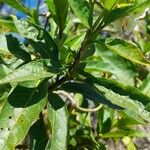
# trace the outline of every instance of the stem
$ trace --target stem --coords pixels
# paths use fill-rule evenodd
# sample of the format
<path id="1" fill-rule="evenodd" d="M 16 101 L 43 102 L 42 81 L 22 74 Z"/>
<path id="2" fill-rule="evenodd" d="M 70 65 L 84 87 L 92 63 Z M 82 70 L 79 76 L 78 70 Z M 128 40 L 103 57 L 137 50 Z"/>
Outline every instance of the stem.
<path id="1" fill-rule="evenodd" d="M 68 93 L 62 90 L 57 90 L 59 91 L 54 91 L 54 93 L 59 94 L 64 96 L 70 100 L 72 106 L 79 111 L 86 112 L 95 112 L 101 109 L 102 107 L 102 105 L 101 104 L 95 108 L 85 108 L 78 106 L 76 102 L 72 96 Z"/>
<path id="2" fill-rule="evenodd" d="M 56 89 L 57 87 L 61 85 L 66 81 L 70 79 L 70 76 L 69 78 L 68 74 L 67 74 L 61 78 L 53 84 L 48 87 L 48 90 L 52 90 L 51 91 Z"/>
<path id="3" fill-rule="evenodd" d="M 45 31 L 47 29 L 45 28 L 49 25 L 48 24 L 50 17 L 50 13 L 48 12 L 45 13 L 46 18 L 46 22 L 44 28 Z"/>
<path id="4" fill-rule="evenodd" d="M 62 84 L 68 80 L 72 79 L 77 68 L 81 60 L 84 56 L 85 52 L 90 46 L 92 43 L 96 38 L 99 32 L 99 30 L 100 30 L 104 27 L 103 22 L 103 18 L 102 20 L 99 24 L 97 28 L 94 30 L 92 30 L 88 29 L 84 40 L 81 45 L 81 49 L 80 47 L 79 51 L 76 56 L 72 65 L 69 67 L 68 72 L 67 74 L 55 82 L 53 85 L 49 86 L 48 90 L 49 88 L 49 90 L 53 90 L 57 88 L 57 87 L 62 85 Z"/>

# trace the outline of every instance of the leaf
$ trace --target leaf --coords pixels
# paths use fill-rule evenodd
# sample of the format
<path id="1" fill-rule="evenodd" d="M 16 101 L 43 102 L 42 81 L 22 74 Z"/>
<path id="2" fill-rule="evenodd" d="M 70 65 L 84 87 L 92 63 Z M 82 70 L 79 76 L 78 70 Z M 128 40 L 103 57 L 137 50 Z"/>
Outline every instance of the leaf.
<path id="1" fill-rule="evenodd" d="M 134 114 L 136 114 L 145 120 L 150 122 L 150 112 L 148 112 L 143 104 L 136 100 L 133 100 L 128 97 L 130 96 L 119 95 L 121 94 L 115 93 L 109 89 L 106 88 L 102 86 L 96 85 L 96 87 L 100 90 L 98 91 L 103 92 L 103 95 L 114 104 L 115 104 L 126 109 L 124 111 L 125 113 L 127 109 L 128 110 L 132 112 Z"/>
<path id="2" fill-rule="evenodd" d="M 83 24 L 84 25 L 89 28 L 90 26 L 91 28 L 92 22 L 92 14 L 91 9 L 89 3 L 85 0 L 68 0 L 69 3 L 72 9 L 76 15 L 80 20 Z"/>
<path id="3" fill-rule="evenodd" d="M 36 28 L 29 24 L 28 21 L 26 21 L 25 19 L 21 19 L 19 21 L 16 16 L 12 16 L 14 23 L 18 31 L 23 37 L 35 40 L 37 39 L 39 32 Z"/>
<path id="4" fill-rule="evenodd" d="M 86 77 L 87 77 L 85 81 L 87 81 L 85 82 L 91 85 L 96 84 L 97 84 L 106 88 L 107 89 L 111 90 L 115 93 L 117 93 L 124 96 L 127 96 L 134 100 L 137 100 L 144 105 L 147 105 L 150 101 L 150 97 L 149 97 L 141 92 L 141 91 L 136 88 L 129 86 L 125 86 L 125 85 L 121 83 L 111 79 L 107 79 L 102 77 L 98 78 L 96 78 L 93 76 L 85 72 L 81 72 L 79 73 Z"/>
<path id="5" fill-rule="evenodd" d="M 135 3 L 136 4 L 133 8 L 129 10 L 129 12 L 134 11 L 134 12 L 137 11 L 142 11 L 140 10 L 144 9 L 149 6 L 150 2 L 149 0 L 136 0 Z"/>
<path id="6" fill-rule="evenodd" d="M 7 45 L 7 43 L 5 35 L 1 34 L 0 35 L 0 54 L 7 55 L 8 56 L 12 56 L 12 55 L 9 51 Z"/>
<path id="7" fill-rule="evenodd" d="M 137 130 L 129 129 L 124 130 L 126 129 L 122 130 L 124 129 L 117 129 L 119 130 L 109 132 L 102 135 L 100 136 L 103 138 L 121 138 L 125 136 L 134 137 L 149 137 L 149 133 L 142 132 Z"/>
<path id="8" fill-rule="evenodd" d="M 35 90 L 32 92 L 31 93 L 26 91 L 26 90 L 22 91 L 21 96 L 20 93 L 16 93 L 17 95 L 15 100 L 18 101 L 24 101 L 24 97 L 26 100 L 26 95 L 28 98 L 27 103 L 22 106 L 23 107 L 18 108 L 13 106 L 7 101 L 5 103 L 0 114 L 0 137 L 1 149 L 4 150 L 11 149 L 15 149 L 15 146 L 19 144 L 25 137 L 27 134 L 30 127 L 37 119 L 40 113 L 44 107 L 46 103 L 46 94 L 47 90 L 44 90 L 44 94 L 43 91 L 43 90 L 37 92 L 35 87 Z M 35 97 L 38 99 L 36 103 L 27 107 L 26 106 L 33 101 Z M 44 89 L 46 89 L 48 88 L 45 88 L 45 84 L 43 85 L 42 83 Z M 12 97 L 10 97 L 9 96 L 10 102 Z M 44 96 L 39 96 L 41 94 Z M 37 93 L 37 97 L 36 96 Z"/>
<path id="9" fill-rule="evenodd" d="M 59 53 L 58 55 L 59 51 L 57 45 L 48 32 L 44 32 L 43 36 L 45 43 L 46 46 L 48 50 L 49 56 L 50 54 L 51 64 L 56 67 L 60 67 L 59 60 Z"/>
<path id="10" fill-rule="evenodd" d="M 104 104 L 108 105 L 110 107 L 118 109 L 122 109 L 122 107 L 118 107 L 117 105 L 113 105 L 113 103 L 106 99 L 101 92 L 99 92 L 95 89 L 87 84 L 82 83 L 78 82 L 72 82 L 74 83 L 68 82 L 64 84 L 61 86 L 61 90 L 62 89 L 68 92 L 80 93 L 81 94 L 86 98 L 92 101 L 98 102 Z"/>
<path id="11" fill-rule="evenodd" d="M 78 51 L 79 48 L 81 43 L 83 42 L 85 36 L 86 35 L 82 33 L 79 35 L 74 35 L 76 36 L 71 35 L 67 38 L 64 44 L 69 47 L 74 51 Z"/>
<path id="12" fill-rule="evenodd" d="M 123 57 L 139 64 L 146 65 L 150 65 L 150 61 L 146 59 L 138 47 L 133 44 L 133 43 L 125 41 L 126 40 L 118 39 L 107 39 L 105 44 L 107 47 L 109 49 L 115 52 Z"/>
<path id="13" fill-rule="evenodd" d="M 30 11 L 29 9 L 24 6 L 22 6 L 18 0 L 12 0 L 14 1 L 10 0 L 1 0 L 1 2 L 5 3 L 18 10 L 30 16 L 31 16 Z"/>
<path id="14" fill-rule="evenodd" d="M 31 61 L 31 59 L 30 54 L 20 47 L 19 40 L 18 42 L 17 38 L 13 37 L 10 33 L 9 35 L 6 35 L 7 45 L 8 48 L 11 53 L 18 58 L 23 60 L 27 62 Z"/>
<path id="15" fill-rule="evenodd" d="M 0 88 L 0 102 L 1 104 L 2 100 L 5 100 L 8 96 L 9 93 L 11 89 L 11 86 L 8 84 L 4 84 L 6 85 L 1 85 Z M 11 73 L 11 70 L 6 66 L 2 64 L 0 64 L 0 79 L 7 75 L 7 74 Z"/>
<path id="16" fill-rule="evenodd" d="M 47 134 L 45 129 L 43 120 L 42 119 L 40 115 L 40 119 L 37 120 L 31 127 L 29 131 L 29 136 L 30 140 L 29 149 L 32 150 L 40 150 L 38 149 L 44 150 L 48 141 L 48 139 Z"/>
<path id="17" fill-rule="evenodd" d="M 33 80 L 41 79 L 49 77 L 51 77 L 60 69 L 56 68 L 52 68 L 50 62 L 50 60 L 48 59 L 41 59 L 39 60 L 30 62 L 30 63 L 23 65 L 17 69 L 12 72 L 12 73 L 7 75 L 1 79 L 0 80 L 0 84 L 3 84 L 11 82 L 19 82 Z"/>
<path id="18" fill-rule="evenodd" d="M 35 50 L 37 52 L 40 54 L 42 58 L 49 58 L 51 63 L 54 67 L 60 67 L 59 58 L 58 59 L 59 55 L 58 57 L 59 53 L 58 55 L 59 52 L 57 46 L 55 42 L 52 38 L 48 32 L 44 31 L 43 31 L 44 33 L 43 34 L 44 42 L 38 41 L 37 42 L 31 39 L 27 39 L 30 44 Z"/>
<path id="19" fill-rule="evenodd" d="M 60 0 L 62 1 L 56 0 L 47 0 L 47 4 L 50 11 L 52 15 L 52 16 L 54 19 L 56 23 L 60 28 L 61 29 L 63 30 L 64 29 L 67 17 L 68 9 L 68 1 L 66 0 Z"/>
<path id="20" fill-rule="evenodd" d="M 105 26 L 106 26 L 119 19 L 128 15 L 128 11 L 134 7 L 132 6 L 125 6 L 127 7 L 123 7 L 114 9 L 105 16 L 104 20 Z"/>
<path id="21" fill-rule="evenodd" d="M 139 117 L 145 120 L 150 121 L 149 116 L 150 116 L 150 112 L 148 111 L 147 110 L 146 105 L 150 103 L 150 98 L 145 95 L 135 88 L 129 86 L 125 86 L 115 81 L 103 78 L 96 78 L 92 76 L 87 74 L 87 79 L 85 80 L 87 84 L 92 85 L 94 85 L 97 89 L 99 93 L 103 93 L 101 95 L 114 104 L 122 107 L 125 108 L 123 111 L 125 114 L 139 122 L 143 123 L 143 122 Z"/>
<path id="22" fill-rule="evenodd" d="M 104 4 L 105 8 L 109 9 L 108 10 L 112 8 L 112 7 L 116 2 L 118 0 L 112 0 L 106 1 L 108 0 L 102 0 L 103 4 Z"/>
<path id="23" fill-rule="evenodd" d="M 143 82 L 141 86 L 139 88 L 142 92 L 150 97 L 150 72 L 147 77 Z"/>
<path id="24" fill-rule="evenodd" d="M 96 42 L 96 51 L 93 57 L 90 57 L 90 59 L 86 61 L 86 66 L 85 71 L 92 72 L 90 73 L 97 72 L 97 76 L 99 76 L 100 71 L 102 72 L 106 72 L 111 73 L 114 75 L 113 77 L 125 84 L 129 85 L 133 85 L 133 79 L 137 74 L 137 72 L 134 66 L 131 62 L 114 52 L 109 50 L 104 44 L 97 44 Z"/>
<path id="25" fill-rule="evenodd" d="M 53 93 L 49 94 L 49 100 L 50 104 L 48 104 L 48 118 L 50 122 L 51 125 L 52 135 L 50 142 L 50 150 L 65 150 L 67 149 L 67 145 L 68 129 L 68 114 L 66 106 L 62 100 L 57 94 L 51 94 Z"/>
<path id="26" fill-rule="evenodd" d="M 20 85 L 17 85 L 14 90 L 10 93 L 8 98 L 7 100 L 11 106 L 16 107 L 14 108 L 19 107 L 27 107 L 33 105 L 37 103 L 42 99 L 45 98 L 47 90 L 47 81 L 46 79 L 40 83 L 41 82 L 37 81 L 36 86 L 34 88 L 30 88 L 24 87 Z M 21 97 L 24 95 L 24 98 Z"/>
<path id="27" fill-rule="evenodd" d="M 15 26 L 12 20 L 3 18 L 0 18 L 0 23 L 1 31 L 4 31 L 9 30 L 9 32 L 16 32 L 17 31 Z"/>
<path id="28" fill-rule="evenodd" d="M 106 24 L 103 26 L 106 26 L 115 21 L 121 18 L 131 14 L 132 13 L 137 12 L 141 12 L 141 10 L 142 10 L 149 6 L 150 2 L 149 0 L 137 0 L 135 1 L 128 6 L 127 4 L 127 6 L 114 9 L 105 16 L 104 20 L 104 24 Z"/>

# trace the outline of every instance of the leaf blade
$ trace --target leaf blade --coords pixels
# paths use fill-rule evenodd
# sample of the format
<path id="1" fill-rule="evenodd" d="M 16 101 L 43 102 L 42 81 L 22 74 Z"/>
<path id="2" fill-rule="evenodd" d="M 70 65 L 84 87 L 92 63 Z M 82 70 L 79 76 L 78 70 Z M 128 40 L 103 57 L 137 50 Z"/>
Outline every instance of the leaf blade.
<path id="1" fill-rule="evenodd" d="M 134 44 L 121 39 L 114 39 L 109 41 L 109 39 L 108 39 L 105 44 L 107 47 L 108 48 L 113 51 L 117 53 L 123 57 L 127 59 L 137 63 L 139 64 L 146 65 L 150 65 L 150 61 L 146 59 L 140 50 L 140 49 L 137 48 Z"/>
<path id="2" fill-rule="evenodd" d="M 50 103 L 48 105 L 48 117 L 51 124 L 52 133 L 52 137 L 50 143 L 50 149 L 53 150 L 61 150 L 59 149 L 65 150 L 67 147 L 68 128 L 68 114 L 67 109 L 61 98 L 56 94 L 52 94 L 52 92 L 49 96 L 49 101 Z M 56 102 L 57 100 L 57 104 Z"/>
<path id="3" fill-rule="evenodd" d="M 20 82 L 32 80 L 43 79 L 41 78 L 51 77 L 60 69 L 51 67 L 50 60 L 48 59 L 40 59 L 36 61 L 31 61 L 31 62 L 24 65 L 23 65 L 17 69 L 15 70 L 11 73 L 7 75 L 1 79 L 0 80 L 0 84 L 3 84 L 11 82 Z"/>
<path id="4" fill-rule="evenodd" d="M 91 27 L 92 23 L 92 15 L 89 3 L 85 0 L 68 0 L 69 3 L 71 7 L 76 15 L 80 20 L 83 24 L 84 25 L 88 28 Z"/>
<path id="5" fill-rule="evenodd" d="M 47 0 L 47 4 L 50 11 L 56 23 L 60 28 L 62 30 L 64 29 L 67 17 L 68 7 L 68 1 L 66 0 L 60 0 L 62 1 L 56 0 Z"/>
<path id="6" fill-rule="evenodd" d="M 1 138 L 0 136 L 1 149 L 13 149 L 23 140 L 27 133 L 31 125 L 35 122 L 38 117 L 39 113 L 41 112 L 44 107 L 46 103 L 46 95 L 47 89 L 45 85 L 46 82 L 44 82 L 38 86 L 40 87 L 38 93 L 38 94 L 37 94 L 36 87 L 35 90 L 29 89 L 28 93 L 26 90 L 22 91 L 21 95 L 22 95 L 20 100 L 20 93 L 16 93 L 16 95 L 15 100 L 17 101 L 24 100 L 27 96 L 28 98 L 25 104 L 24 104 L 20 107 L 10 104 L 9 101 L 6 101 L 4 105 L 0 114 L 0 132 Z M 28 103 L 32 103 L 32 102 L 35 98 L 36 97 L 38 101 L 38 102 L 27 107 Z M 12 97 L 10 96 L 8 98 L 11 102 Z M 42 94 L 43 96 L 38 96 L 36 95 L 39 95 Z"/>

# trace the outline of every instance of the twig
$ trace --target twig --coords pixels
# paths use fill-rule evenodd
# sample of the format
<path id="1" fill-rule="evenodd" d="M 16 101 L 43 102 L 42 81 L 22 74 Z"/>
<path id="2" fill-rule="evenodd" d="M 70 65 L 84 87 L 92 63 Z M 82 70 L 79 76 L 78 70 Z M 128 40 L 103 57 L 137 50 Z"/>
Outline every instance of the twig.
<path id="1" fill-rule="evenodd" d="M 66 97 L 70 100 L 72 106 L 76 109 L 83 112 L 95 112 L 101 109 L 102 107 L 101 103 L 98 107 L 94 108 L 85 108 L 78 106 L 76 102 L 72 96 L 68 93 L 62 90 L 57 90 L 59 91 L 54 91 L 54 93 L 62 95 Z"/>
<path id="2" fill-rule="evenodd" d="M 50 18 L 50 12 L 46 12 L 47 13 L 44 13 L 45 18 L 46 16 L 46 22 L 44 28 L 45 31 L 47 26 L 48 26 L 48 22 Z"/>

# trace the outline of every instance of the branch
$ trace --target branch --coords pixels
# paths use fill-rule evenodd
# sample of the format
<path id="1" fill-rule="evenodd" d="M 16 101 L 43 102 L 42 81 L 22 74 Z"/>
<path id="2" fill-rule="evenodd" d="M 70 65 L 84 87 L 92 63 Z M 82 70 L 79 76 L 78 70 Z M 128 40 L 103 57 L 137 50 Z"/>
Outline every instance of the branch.
<path id="1" fill-rule="evenodd" d="M 95 112 L 101 109 L 102 108 L 102 104 L 101 103 L 98 107 L 94 108 L 90 109 L 92 108 L 83 108 L 77 105 L 77 104 L 74 98 L 68 93 L 62 90 L 57 90 L 59 91 L 54 91 L 54 93 L 65 96 L 67 98 L 70 100 L 72 106 L 76 109 L 83 112 Z"/>

